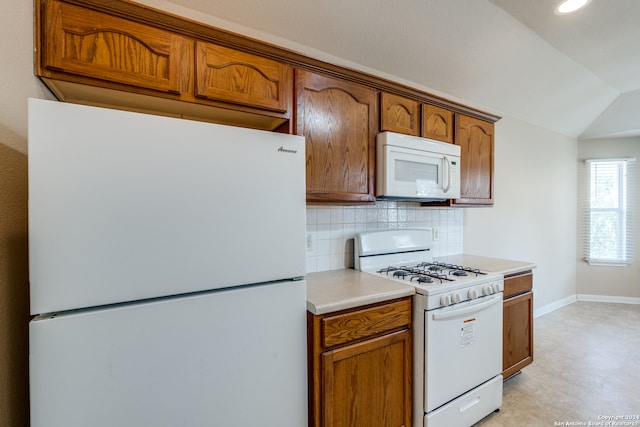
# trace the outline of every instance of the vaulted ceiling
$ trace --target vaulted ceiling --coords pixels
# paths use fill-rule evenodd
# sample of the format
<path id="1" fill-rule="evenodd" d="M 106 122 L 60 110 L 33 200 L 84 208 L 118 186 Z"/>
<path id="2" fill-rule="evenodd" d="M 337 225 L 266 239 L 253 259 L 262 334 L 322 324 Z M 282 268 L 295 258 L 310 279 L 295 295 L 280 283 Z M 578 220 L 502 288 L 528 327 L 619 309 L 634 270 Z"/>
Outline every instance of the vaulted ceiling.
<path id="1" fill-rule="evenodd" d="M 594 0 L 585 8 L 571 15 L 561 16 L 554 14 L 555 0 L 223 0 L 136 0 L 142 3 L 301 52 L 307 55 L 396 80 L 499 115 L 508 115 L 572 137 L 597 138 L 640 136 L 640 0 Z"/>

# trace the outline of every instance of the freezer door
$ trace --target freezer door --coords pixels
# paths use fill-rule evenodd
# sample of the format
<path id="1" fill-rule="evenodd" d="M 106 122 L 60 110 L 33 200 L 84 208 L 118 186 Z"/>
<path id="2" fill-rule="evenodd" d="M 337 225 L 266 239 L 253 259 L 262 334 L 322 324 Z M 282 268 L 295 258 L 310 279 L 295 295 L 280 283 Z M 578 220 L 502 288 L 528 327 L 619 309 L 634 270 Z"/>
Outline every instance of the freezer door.
<path id="1" fill-rule="evenodd" d="M 29 100 L 29 248 L 30 254 L 31 314 L 45 313 L 203 290 L 292 278 L 305 275 L 305 140 L 298 136 L 41 100 Z"/>
<path id="2" fill-rule="evenodd" d="M 69 314 L 45 320 L 32 321 L 30 326 L 31 427 L 198 426 L 262 426 L 299 427 L 307 424 L 305 282 L 297 281 L 242 288 L 143 304 L 131 304 L 107 310 Z"/>

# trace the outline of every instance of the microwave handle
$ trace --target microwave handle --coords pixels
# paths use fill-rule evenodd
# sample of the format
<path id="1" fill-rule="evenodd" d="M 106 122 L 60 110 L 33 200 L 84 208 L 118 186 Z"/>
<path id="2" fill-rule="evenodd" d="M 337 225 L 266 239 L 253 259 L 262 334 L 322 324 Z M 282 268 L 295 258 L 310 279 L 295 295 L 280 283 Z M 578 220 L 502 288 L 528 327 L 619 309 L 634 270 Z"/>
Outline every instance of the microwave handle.
<path id="1" fill-rule="evenodd" d="M 447 193 L 449 192 L 451 181 L 451 172 L 450 161 L 448 157 L 444 156 L 444 166 L 446 170 L 444 171 L 443 175 L 446 175 L 446 185 L 444 185 L 444 192 Z"/>

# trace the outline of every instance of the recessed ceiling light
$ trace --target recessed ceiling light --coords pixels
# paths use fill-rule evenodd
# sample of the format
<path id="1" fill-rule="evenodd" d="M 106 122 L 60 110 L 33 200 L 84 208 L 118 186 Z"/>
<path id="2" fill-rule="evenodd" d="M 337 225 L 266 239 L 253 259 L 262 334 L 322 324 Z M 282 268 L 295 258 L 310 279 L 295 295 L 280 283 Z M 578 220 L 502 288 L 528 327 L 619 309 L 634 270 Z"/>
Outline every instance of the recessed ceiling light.
<path id="1" fill-rule="evenodd" d="M 556 6 L 555 11 L 556 14 L 561 15 L 567 14 L 575 11 L 585 6 L 591 2 L 591 0 L 563 0 Z"/>

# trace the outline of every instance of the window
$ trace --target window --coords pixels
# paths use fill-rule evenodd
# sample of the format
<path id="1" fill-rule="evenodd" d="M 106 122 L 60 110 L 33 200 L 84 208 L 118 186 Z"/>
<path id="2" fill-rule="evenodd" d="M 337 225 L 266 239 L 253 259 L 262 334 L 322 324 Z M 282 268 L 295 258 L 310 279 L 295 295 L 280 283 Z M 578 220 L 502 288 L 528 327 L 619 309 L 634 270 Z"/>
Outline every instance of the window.
<path id="1" fill-rule="evenodd" d="M 585 161 L 587 180 L 586 189 L 588 193 L 586 196 L 584 240 L 585 260 L 591 264 L 630 264 L 633 260 L 633 240 L 634 176 L 635 159 L 599 159 Z"/>

